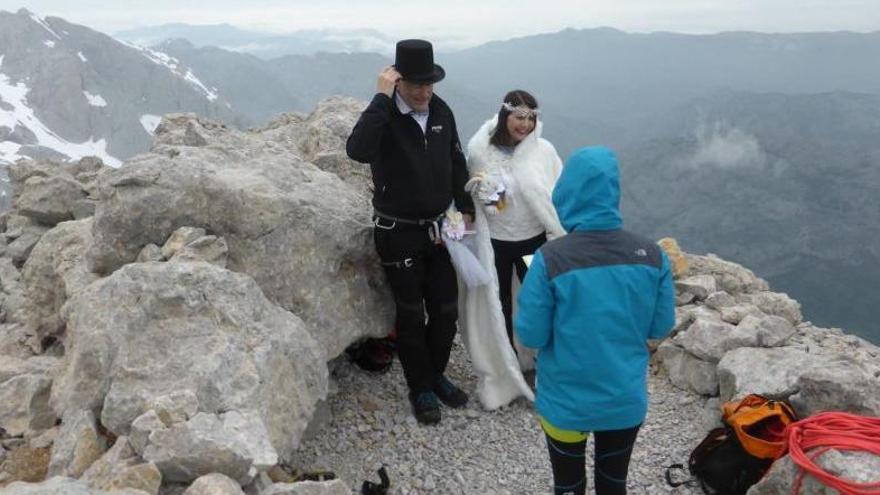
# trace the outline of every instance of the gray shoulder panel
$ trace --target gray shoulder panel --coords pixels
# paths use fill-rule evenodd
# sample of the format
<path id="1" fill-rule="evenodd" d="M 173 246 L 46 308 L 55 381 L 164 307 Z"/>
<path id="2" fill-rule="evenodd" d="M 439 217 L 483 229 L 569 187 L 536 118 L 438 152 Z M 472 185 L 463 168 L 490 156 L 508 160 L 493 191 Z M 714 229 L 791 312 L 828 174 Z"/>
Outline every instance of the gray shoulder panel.
<path id="1" fill-rule="evenodd" d="M 659 269 L 663 263 L 659 246 L 650 240 L 624 230 L 609 231 L 574 232 L 546 244 L 541 250 L 545 263 L 547 274 L 550 279 L 573 270 L 616 265 L 645 265 Z"/>

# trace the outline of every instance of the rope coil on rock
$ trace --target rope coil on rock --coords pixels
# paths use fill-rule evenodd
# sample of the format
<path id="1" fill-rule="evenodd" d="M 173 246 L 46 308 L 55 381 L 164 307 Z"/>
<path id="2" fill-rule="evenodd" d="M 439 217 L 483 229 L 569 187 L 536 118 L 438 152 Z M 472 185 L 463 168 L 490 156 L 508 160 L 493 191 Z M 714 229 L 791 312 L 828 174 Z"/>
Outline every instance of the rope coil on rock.
<path id="1" fill-rule="evenodd" d="M 866 483 L 860 483 L 842 479 L 826 471 L 814 461 L 830 449 L 841 451 L 865 451 L 880 456 L 880 418 L 866 417 L 840 412 L 823 412 L 792 424 L 786 430 L 786 445 L 791 459 L 800 469 L 793 487 L 793 494 L 798 495 L 804 474 L 809 474 L 825 485 L 838 491 L 843 495 L 880 495 L 880 480 Z"/>

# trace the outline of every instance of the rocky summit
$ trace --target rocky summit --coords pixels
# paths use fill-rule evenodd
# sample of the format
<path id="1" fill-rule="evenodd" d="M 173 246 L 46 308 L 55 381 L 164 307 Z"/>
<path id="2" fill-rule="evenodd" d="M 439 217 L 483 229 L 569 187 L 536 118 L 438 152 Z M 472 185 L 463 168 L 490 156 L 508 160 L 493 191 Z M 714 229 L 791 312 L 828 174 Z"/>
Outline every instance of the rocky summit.
<path id="1" fill-rule="evenodd" d="M 386 335 L 393 325 L 393 304 L 373 248 L 368 168 L 345 157 L 344 142 L 365 103 L 337 96 L 322 101 L 311 114 L 286 113 L 263 127 L 242 132 L 193 114 L 168 114 L 159 123 L 151 149 L 114 168 L 91 156 L 72 163 L 23 159 L 8 168 L 13 188 L 12 208 L 0 220 L 0 494 L 346 494 L 386 464 L 394 493 L 548 493 L 549 464 L 530 404 L 520 400 L 493 413 L 470 408 L 450 411 L 436 428 L 421 427 L 410 417 L 398 365 L 379 377 L 360 371 L 343 357 L 346 347 L 365 338 Z M 697 493 L 691 488 L 669 489 L 662 477 L 662 465 L 682 461 L 705 433 L 720 422 L 720 403 L 752 392 L 790 401 L 802 417 L 828 409 L 880 416 L 880 349 L 838 329 L 819 328 L 803 320 L 798 302 L 773 290 L 750 270 L 714 256 L 682 253 L 665 240 L 676 270 L 677 322 L 671 337 L 653 344 L 650 411 L 635 453 L 629 485 L 633 493 Z M 878 471 L 875 457 L 832 449 L 818 462 L 841 476 L 868 482 Z M 786 456 L 750 494 L 790 492 L 798 471 Z M 472 394 L 477 382 L 461 344 L 457 344 L 450 372 Z M 819 482 L 807 475 L 800 493 L 826 493 Z"/>

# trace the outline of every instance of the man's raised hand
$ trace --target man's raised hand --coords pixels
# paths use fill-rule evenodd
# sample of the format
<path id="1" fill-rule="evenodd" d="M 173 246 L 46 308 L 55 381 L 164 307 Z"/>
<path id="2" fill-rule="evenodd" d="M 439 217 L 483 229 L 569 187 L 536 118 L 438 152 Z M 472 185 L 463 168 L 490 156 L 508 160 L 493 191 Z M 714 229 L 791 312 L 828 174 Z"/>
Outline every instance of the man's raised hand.
<path id="1" fill-rule="evenodd" d="M 400 73 L 392 66 L 386 66 L 379 75 L 377 83 L 377 91 L 386 95 L 392 97 L 396 84 L 402 77 Z"/>

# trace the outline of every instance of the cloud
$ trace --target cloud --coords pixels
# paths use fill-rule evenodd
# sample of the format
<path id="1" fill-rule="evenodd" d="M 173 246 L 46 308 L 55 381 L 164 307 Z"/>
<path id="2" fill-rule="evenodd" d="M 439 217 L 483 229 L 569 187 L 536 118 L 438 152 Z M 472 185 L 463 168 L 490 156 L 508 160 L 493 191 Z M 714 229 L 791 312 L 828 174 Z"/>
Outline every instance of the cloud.
<path id="1" fill-rule="evenodd" d="M 732 127 L 721 121 L 717 121 L 712 125 L 700 125 L 695 132 L 697 140 L 697 150 L 684 162 L 694 168 L 714 167 L 723 169 L 744 168 L 766 168 L 768 161 L 768 157 L 756 137 L 736 127 Z"/>

